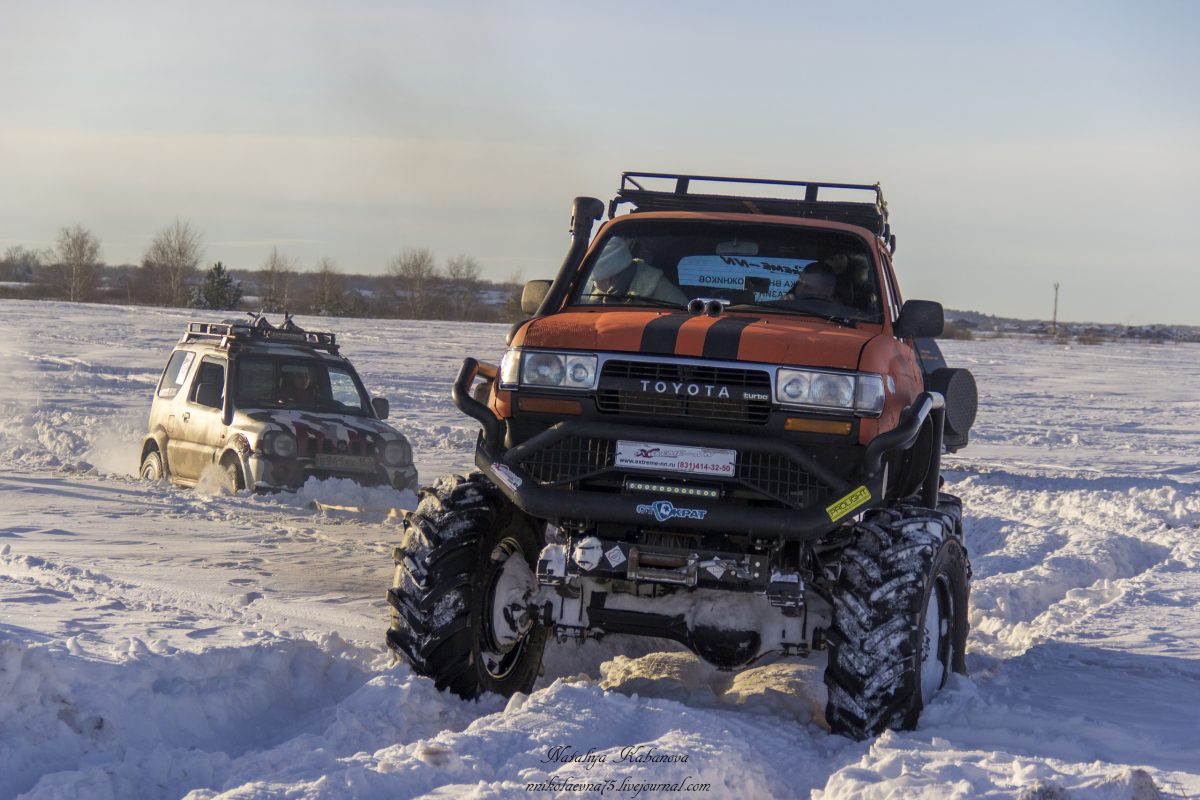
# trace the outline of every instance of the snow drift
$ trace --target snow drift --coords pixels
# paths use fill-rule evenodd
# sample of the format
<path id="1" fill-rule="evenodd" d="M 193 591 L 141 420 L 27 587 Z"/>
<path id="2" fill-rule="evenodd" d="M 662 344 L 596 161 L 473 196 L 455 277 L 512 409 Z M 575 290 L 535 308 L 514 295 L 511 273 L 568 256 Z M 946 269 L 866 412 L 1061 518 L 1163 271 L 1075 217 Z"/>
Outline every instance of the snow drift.
<path id="1" fill-rule="evenodd" d="M 176 798 L 645 796 L 870 798 L 875 797 L 1152 798 L 1200 794 L 1200 618 L 1200 373 L 1177 366 L 1200 361 L 1200 346 L 1110 343 L 1097 347 L 1065 346 L 1021 338 L 946 343 L 948 359 L 975 372 L 982 401 L 972 446 L 946 461 L 950 489 L 964 498 L 967 541 L 974 571 L 967 677 L 957 676 L 926 711 L 918 730 L 853 744 L 823 727 L 823 659 L 766 662 L 734 675 L 714 671 L 669 644 L 618 639 L 549 648 L 544 675 L 531 695 L 464 703 L 388 660 L 382 643 L 395 523 L 313 511 L 309 501 L 403 507 L 416 499 L 392 492 L 383 497 L 341 481 L 310 484 L 297 493 L 258 497 L 145 486 L 132 478 L 151 390 L 188 313 L 175 310 L 0 301 L 0 367 L 8 379 L 0 398 L 0 798 Z M 449 384 L 463 355 L 500 356 L 504 326 L 324 319 L 335 330 L 372 392 L 392 399 L 393 423 L 411 437 L 423 478 L 470 469 L 476 427 L 449 404 Z"/>

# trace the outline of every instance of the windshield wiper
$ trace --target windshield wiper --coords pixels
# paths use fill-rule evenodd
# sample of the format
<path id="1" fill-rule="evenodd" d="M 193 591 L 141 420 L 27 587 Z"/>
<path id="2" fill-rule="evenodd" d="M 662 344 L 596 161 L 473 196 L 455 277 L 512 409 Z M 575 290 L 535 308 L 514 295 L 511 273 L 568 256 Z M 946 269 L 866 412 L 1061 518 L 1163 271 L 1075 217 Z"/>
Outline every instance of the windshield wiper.
<path id="1" fill-rule="evenodd" d="M 844 327 L 855 327 L 861 319 L 842 315 L 831 314 L 790 306 L 783 306 L 776 302 L 763 302 L 755 301 L 735 304 L 726 307 L 727 311 L 759 309 L 775 313 L 779 313 L 814 317 L 835 323 Z"/>
<path id="2" fill-rule="evenodd" d="M 634 294 L 629 292 L 617 293 L 592 292 L 580 295 L 578 299 L 589 298 L 604 298 L 613 301 L 634 301 L 639 304 L 650 305 L 659 307 L 680 308 L 685 307 L 678 303 L 657 298 Z"/>

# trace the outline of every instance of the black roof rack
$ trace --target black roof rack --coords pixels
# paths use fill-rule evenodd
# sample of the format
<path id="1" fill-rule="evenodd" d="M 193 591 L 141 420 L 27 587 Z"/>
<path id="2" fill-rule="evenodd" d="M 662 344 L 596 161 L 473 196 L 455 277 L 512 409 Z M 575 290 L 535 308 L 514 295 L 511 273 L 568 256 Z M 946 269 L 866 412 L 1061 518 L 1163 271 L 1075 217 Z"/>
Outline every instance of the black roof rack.
<path id="1" fill-rule="evenodd" d="M 608 205 L 609 218 L 614 217 L 620 204 L 631 203 L 635 212 L 658 211 L 699 211 L 760 214 L 822 219 L 860 226 L 885 239 L 893 251 L 895 246 L 888 221 L 887 206 L 879 185 L 764 179 L 737 178 L 666 173 L 624 172 L 617 195 Z M 689 190 L 693 181 L 765 186 L 804 187 L 804 198 L 800 199 L 695 193 Z M 872 202 L 835 201 L 818 199 L 820 189 L 851 190 L 869 192 L 875 195 Z M 675 181 L 673 190 L 655 190 L 644 188 L 638 179 L 671 180 Z"/>
<path id="2" fill-rule="evenodd" d="M 326 351 L 337 356 L 339 349 L 335 334 L 330 332 L 305 331 L 293 322 L 291 316 L 286 314 L 283 324 L 277 327 L 270 324 L 264 315 L 250 312 L 251 321 L 225 320 L 217 323 L 193 321 L 189 322 L 179 343 L 214 339 L 219 340 L 219 347 L 227 348 L 236 343 L 258 342 L 297 345 Z"/>

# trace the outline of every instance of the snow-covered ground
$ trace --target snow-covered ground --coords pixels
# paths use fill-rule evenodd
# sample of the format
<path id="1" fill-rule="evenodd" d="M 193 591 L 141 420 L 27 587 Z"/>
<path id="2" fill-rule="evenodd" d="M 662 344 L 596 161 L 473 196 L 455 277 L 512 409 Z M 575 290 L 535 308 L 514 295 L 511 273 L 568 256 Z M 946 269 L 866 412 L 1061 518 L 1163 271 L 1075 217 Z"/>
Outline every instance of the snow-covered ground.
<path id="1" fill-rule="evenodd" d="M 359 490 L 332 481 L 290 496 L 236 497 L 139 484 L 132 476 L 152 388 L 187 312 L 0 300 L 0 798 L 345 797 L 895 797 L 1146 798 L 1200 795 L 1200 371 L 1200 345 L 1113 344 L 1066 347 L 1017 338 L 946 343 L 949 361 L 975 371 L 983 398 L 973 446 L 948 460 L 950 489 L 963 496 L 973 573 L 969 677 L 957 677 L 926 711 L 918 730 L 858 744 L 829 734 L 821 722 L 823 659 L 766 663 L 737 674 L 716 673 L 685 653 L 631 640 L 551 648 L 544 677 L 530 696 L 463 703 L 387 659 L 382 645 L 395 523 L 322 516 L 308 500 L 354 500 Z M 505 326 L 397 321 L 319 320 L 335 328 L 373 393 L 390 397 L 394 423 L 411 437 L 423 477 L 469 469 L 476 426 L 449 403 L 449 384 L 463 355 L 500 356 Z M 629 748 L 640 747 L 687 761 L 638 761 Z M 556 760 L 590 753 L 604 762 Z"/>

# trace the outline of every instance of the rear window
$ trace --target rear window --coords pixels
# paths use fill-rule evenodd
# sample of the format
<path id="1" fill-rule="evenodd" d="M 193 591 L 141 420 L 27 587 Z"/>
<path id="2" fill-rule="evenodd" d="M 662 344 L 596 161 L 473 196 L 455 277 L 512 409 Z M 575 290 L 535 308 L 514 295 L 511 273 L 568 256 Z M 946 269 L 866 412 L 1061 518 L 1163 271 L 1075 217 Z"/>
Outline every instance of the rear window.
<path id="1" fill-rule="evenodd" d="M 172 355 L 162 377 L 158 391 L 158 397 L 166 399 L 174 398 L 186 381 L 188 373 L 195 360 L 195 353 L 190 351 L 176 351 Z"/>

